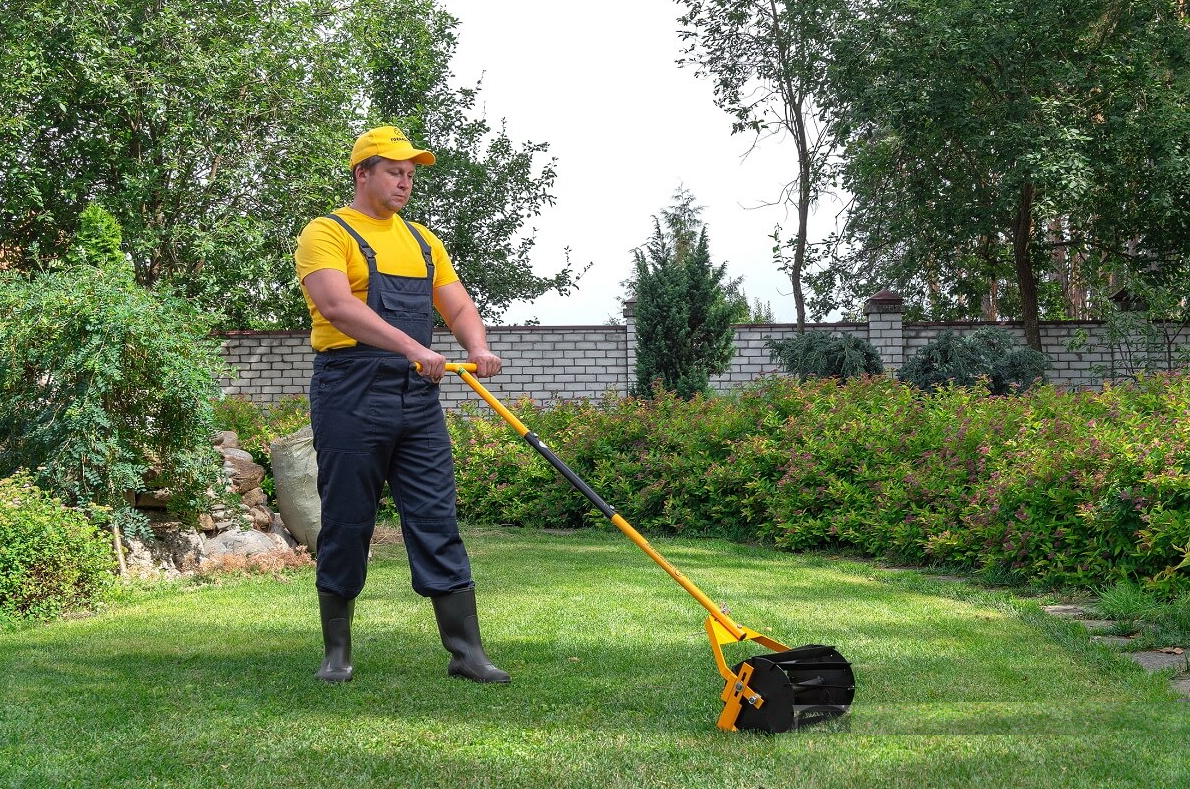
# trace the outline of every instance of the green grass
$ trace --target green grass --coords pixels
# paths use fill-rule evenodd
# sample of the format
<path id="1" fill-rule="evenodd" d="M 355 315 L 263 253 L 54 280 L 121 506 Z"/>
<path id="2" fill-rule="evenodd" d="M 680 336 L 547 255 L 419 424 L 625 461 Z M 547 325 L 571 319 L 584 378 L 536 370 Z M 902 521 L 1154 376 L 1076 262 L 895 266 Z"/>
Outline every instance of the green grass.
<path id="1" fill-rule="evenodd" d="M 509 686 L 481 686 L 448 678 L 429 603 L 412 594 L 401 547 L 380 548 L 355 616 L 355 683 L 326 687 L 312 678 L 322 653 L 311 571 L 284 582 L 252 577 L 207 585 L 174 585 L 132 594 L 95 616 L 0 635 L 0 787 L 328 787 L 814 787 L 1152 787 L 1190 784 L 1183 744 L 1190 731 L 1190 705 L 1172 702 L 1168 682 L 1089 642 L 1080 626 L 1043 615 L 1035 601 L 825 555 L 796 556 L 718 541 L 657 540 L 658 548 L 742 623 L 789 644 L 832 643 L 854 664 L 859 689 L 851 715 L 823 726 L 772 737 L 716 730 L 722 682 L 713 664 L 698 605 L 622 536 L 604 533 L 553 534 L 472 529 L 468 531 L 487 650 L 514 678 Z M 739 645 L 728 657 L 741 659 L 754 650 Z"/>
<path id="2" fill-rule="evenodd" d="M 1103 591 L 1093 607 L 1098 615 L 1117 621 L 1116 631 L 1135 635 L 1134 647 L 1148 649 L 1190 643 L 1190 597 L 1185 596 L 1169 601 L 1133 583 L 1121 582 Z"/>

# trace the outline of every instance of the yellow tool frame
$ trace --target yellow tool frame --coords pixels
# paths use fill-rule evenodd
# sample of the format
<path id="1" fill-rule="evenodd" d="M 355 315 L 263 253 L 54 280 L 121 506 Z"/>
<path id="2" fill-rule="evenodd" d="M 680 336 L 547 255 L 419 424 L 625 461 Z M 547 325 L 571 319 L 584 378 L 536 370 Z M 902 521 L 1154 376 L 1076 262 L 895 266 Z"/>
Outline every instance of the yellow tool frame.
<path id="1" fill-rule="evenodd" d="M 770 732 L 780 732 L 843 714 L 848 710 L 854 694 L 854 677 L 850 665 L 833 647 L 809 645 L 795 649 L 739 624 L 666 559 L 626 520 L 583 481 L 473 375 L 475 364 L 447 363 L 446 370 L 459 376 L 528 443 L 609 519 L 624 534 L 708 611 L 705 625 L 718 670 L 726 682 L 721 697 L 725 705 L 716 725 L 727 732 L 744 728 Z M 723 656 L 722 645 L 752 641 L 774 651 L 774 655 L 758 656 L 731 667 Z"/>

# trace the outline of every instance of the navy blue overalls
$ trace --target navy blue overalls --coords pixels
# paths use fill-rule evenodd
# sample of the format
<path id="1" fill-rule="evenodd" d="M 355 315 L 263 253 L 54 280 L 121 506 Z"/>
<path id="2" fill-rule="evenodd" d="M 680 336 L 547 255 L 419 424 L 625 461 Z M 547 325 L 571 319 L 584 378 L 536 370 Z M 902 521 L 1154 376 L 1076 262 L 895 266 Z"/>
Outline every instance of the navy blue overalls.
<path id="1" fill-rule="evenodd" d="M 422 596 L 442 595 L 472 586 L 470 563 L 457 526 L 455 480 L 450 440 L 438 396 L 438 386 L 417 373 L 404 356 L 360 343 L 353 347 L 317 353 L 310 388 L 311 415 L 318 469 L 318 489 L 321 499 L 321 529 L 317 542 L 317 588 L 351 599 L 364 587 L 368 554 L 383 486 L 387 479 L 399 512 L 414 590 Z M 434 267 L 429 246 L 417 230 L 405 222 L 421 248 L 428 272 L 424 279 L 379 273 L 373 248 L 339 216 L 330 215 L 355 238 L 369 265 L 367 305 L 391 324 L 428 348 L 432 340 Z"/>

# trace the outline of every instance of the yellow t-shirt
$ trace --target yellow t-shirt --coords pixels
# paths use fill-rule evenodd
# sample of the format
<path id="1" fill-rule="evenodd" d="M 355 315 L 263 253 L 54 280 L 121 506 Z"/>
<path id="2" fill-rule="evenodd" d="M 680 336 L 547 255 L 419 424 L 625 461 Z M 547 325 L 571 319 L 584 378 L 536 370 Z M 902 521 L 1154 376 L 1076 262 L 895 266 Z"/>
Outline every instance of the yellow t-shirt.
<path id="1" fill-rule="evenodd" d="M 297 273 L 312 319 L 311 346 L 317 351 L 354 346 L 358 342 L 336 329 L 318 311 L 304 285 L 304 279 L 311 272 L 322 269 L 336 269 L 346 273 L 353 295 L 366 303 L 369 276 L 367 263 L 356 241 L 335 220 L 320 216 L 309 223 L 299 237 L 295 256 Z M 407 277 L 426 277 L 426 268 L 421 248 L 402 220 L 396 216 L 384 221 L 373 218 L 346 206 L 334 212 L 360 234 L 375 251 L 378 272 Z M 412 222 L 430 246 L 434 268 L 434 289 L 459 280 L 442 242 L 424 226 Z"/>

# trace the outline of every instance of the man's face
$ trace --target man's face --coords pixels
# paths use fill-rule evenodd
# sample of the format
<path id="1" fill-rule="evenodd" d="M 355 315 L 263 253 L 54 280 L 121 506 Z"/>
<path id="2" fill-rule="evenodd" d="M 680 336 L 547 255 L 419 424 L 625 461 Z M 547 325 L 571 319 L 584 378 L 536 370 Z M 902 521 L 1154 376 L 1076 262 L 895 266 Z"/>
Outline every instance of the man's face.
<path id="1" fill-rule="evenodd" d="M 415 165 L 412 161 L 399 161 L 383 159 L 369 171 L 361 171 L 359 179 L 359 194 L 377 213 L 390 216 L 400 211 L 408 202 L 411 196 L 414 177 Z"/>

